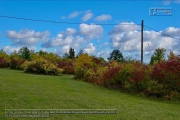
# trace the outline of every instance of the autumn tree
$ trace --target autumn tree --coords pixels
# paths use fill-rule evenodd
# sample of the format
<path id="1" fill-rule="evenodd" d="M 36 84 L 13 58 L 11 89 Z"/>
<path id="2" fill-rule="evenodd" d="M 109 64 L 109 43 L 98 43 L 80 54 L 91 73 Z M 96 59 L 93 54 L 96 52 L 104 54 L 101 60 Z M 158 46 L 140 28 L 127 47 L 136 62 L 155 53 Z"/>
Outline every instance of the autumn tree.
<path id="1" fill-rule="evenodd" d="M 173 51 L 170 51 L 168 58 L 168 60 L 170 60 L 178 57 L 175 55 Z"/>
<path id="2" fill-rule="evenodd" d="M 159 62 L 165 59 L 165 53 L 166 55 L 165 51 L 166 53 L 166 49 L 162 48 L 157 48 L 159 49 L 156 49 L 151 57 L 150 64 L 153 64 L 155 62 L 161 63 Z"/>
<path id="3" fill-rule="evenodd" d="M 0 68 L 4 68 L 9 66 L 10 58 L 8 54 L 7 55 L 5 51 L 1 49 L 0 52 Z"/>

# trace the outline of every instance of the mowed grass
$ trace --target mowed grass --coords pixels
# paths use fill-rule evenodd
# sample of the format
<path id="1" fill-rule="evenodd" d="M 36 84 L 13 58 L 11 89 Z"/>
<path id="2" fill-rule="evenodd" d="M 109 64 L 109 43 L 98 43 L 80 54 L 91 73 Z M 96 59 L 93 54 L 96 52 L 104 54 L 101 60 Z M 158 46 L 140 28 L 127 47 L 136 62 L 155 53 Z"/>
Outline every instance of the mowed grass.
<path id="1" fill-rule="evenodd" d="M 56 76 L 48 76 L 40 75 L 26 74 L 21 71 L 18 71 L 6 69 L 0 69 L 0 120 L 8 119 L 4 117 L 5 109 L 116 109 L 116 114 L 54 114 L 49 117 L 51 118 L 37 118 L 35 119 L 57 120 L 55 119 L 64 120 L 125 120 L 153 120 L 151 119 L 163 120 L 180 119 L 180 104 L 176 103 L 159 101 L 130 95 L 113 90 L 108 90 L 108 89 L 93 85 L 82 81 L 74 80 L 72 76 L 68 75 Z M 7 118 L 11 120 L 14 119 L 23 119 L 27 120 L 32 118 Z"/>

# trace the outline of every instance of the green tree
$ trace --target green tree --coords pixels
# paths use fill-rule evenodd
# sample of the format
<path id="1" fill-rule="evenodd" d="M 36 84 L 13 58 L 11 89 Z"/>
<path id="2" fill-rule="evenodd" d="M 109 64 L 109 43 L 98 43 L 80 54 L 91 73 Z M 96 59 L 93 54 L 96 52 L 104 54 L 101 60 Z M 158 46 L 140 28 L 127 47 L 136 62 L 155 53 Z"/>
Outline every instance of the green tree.
<path id="1" fill-rule="evenodd" d="M 69 53 L 69 58 L 71 59 L 75 58 L 75 52 L 73 48 L 70 48 Z"/>
<path id="2" fill-rule="evenodd" d="M 119 50 L 113 50 L 111 54 L 110 52 L 110 57 L 108 59 L 109 61 L 114 60 L 116 60 L 118 62 L 123 62 L 124 60 L 124 58 L 122 54 Z"/>
<path id="3" fill-rule="evenodd" d="M 41 50 L 37 53 L 41 56 L 44 56 L 48 54 L 46 51 Z"/>
<path id="4" fill-rule="evenodd" d="M 25 60 L 30 60 L 31 52 L 27 47 L 22 47 L 24 48 L 21 48 L 18 52 L 19 57 Z"/>
<path id="5" fill-rule="evenodd" d="M 75 57 L 75 52 L 73 48 L 70 48 L 68 53 L 64 53 L 63 58 L 67 58 L 74 59 Z"/>
<path id="6" fill-rule="evenodd" d="M 166 49 L 162 48 L 159 48 L 155 50 L 153 55 L 151 57 L 150 64 L 154 64 L 156 62 L 161 63 L 159 62 L 165 59 L 164 55 L 165 56 Z"/>

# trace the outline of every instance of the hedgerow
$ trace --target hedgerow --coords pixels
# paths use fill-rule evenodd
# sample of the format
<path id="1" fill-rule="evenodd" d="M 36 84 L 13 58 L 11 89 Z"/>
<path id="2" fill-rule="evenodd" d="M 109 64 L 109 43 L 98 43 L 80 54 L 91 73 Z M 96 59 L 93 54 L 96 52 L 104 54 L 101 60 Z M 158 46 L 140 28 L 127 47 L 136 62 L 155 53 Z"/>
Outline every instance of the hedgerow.
<path id="1" fill-rule="evenodd" d="M 142 64 L 138 61 L 129 59 L 123 59 L 123 61 L 119 62 L 113 59 L 108 62 L 103 59 L 93 56 L 89 56 L 86 52 L 86 54 L 83 53 L 79 54 L 77 58 L 66 58 L 62 59 L 62 58 L 55 54 L 42 51 L 35 53 L 30 51 L 30 56 L 26 60 L 16 52 L 9 55 L 2 51 L 1 50 L 0 55 L 0 68 L 10 67 L 12 69 L 23 70 L 28 73 L 50 75 L 57 75 L 61 73 L 68 74 L 74 74 L 75 78 L 88 82 L 102 86 L 113 89 L 119 89 L 119 90 L 131 93 L 140 93 L 147 96 L 153 96 L 158 98 L 169 99 L 176 98 L 180 99 L 180 57 L 175 55 L 171 52 L 167 60 L 159 60 L 158 62 L 154 61 L 153 64 L 149 65 Z"/>
<path id="2" fill-rule="evenodd" d="M 61 69 L 58 69 L 57 66 L 49 61 L 47 61 L 47 60 L 43 58 L 41 58 L 31 61 L 27 61 L 23 64 L 23 68 L 24 72 L 29 73 L 39 74 L 50 75 L 58 75 L 61 71 Z"/>

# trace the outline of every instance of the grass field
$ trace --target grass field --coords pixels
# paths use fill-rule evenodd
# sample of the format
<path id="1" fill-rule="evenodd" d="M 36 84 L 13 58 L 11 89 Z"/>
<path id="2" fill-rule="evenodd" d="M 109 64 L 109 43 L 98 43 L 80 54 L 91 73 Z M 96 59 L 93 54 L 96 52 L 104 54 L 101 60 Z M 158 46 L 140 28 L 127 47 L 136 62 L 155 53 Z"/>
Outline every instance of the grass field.
<path id="1" fill-rule="evenodd" d="M 58 76 L 50 76 L 38 75 L 26 74 L 21 71 L 10 70 L 6 69 L 0 69 L 0 120 L 5 120 L 4 113 L 5 109 L 116 109 L 116 114 L 54 114 L 50 116 L 47 120 L 57 120 L 55 119 L 64 120 L 118 120 L 142 120 L 146 119 L 153 120 L 151 119 L 163 120 L 180 119 L 180 104 L 178 103 L 168 102 L 138 97 L 139 96 L 130 95 L 113 90 L 110 90 L 84 82 L 73 79 L 73 76 L 66 75 Z M 10 120 L 15 119 L 21 119 L 19 118 L 9 118 Z M 23 119 L 28 120 L 28 117 Z M 44 119 L 43 117 L 39 119 Z"/>

